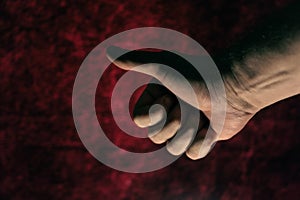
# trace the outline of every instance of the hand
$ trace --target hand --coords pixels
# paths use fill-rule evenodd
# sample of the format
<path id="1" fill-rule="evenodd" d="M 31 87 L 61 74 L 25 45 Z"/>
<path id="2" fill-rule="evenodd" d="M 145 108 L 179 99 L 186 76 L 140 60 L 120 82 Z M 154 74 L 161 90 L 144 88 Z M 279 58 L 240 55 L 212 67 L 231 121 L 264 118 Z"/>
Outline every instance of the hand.
<path id="1" fill-rule="evenodd" d="M 242 88 L 235 79 L 235 77 L 230 70 L 224 71 L 221 70 L 221 74 L 224 81 L 226 92 L 226 97 L 227 107 L 224 127 L 221 133 L 215 133 L 218 137 L 205 144 L 202 143 L 205 134 L 206 134 L 211 118 L 210 96 L 203 80 L 197 73 L 191 64 L 177 55 L 170 52 L 163 51 L 159 52 L 139 51 L 134 51 L 128 52 L 125 50 L 115 47 L 110 47 L 107 51 L 108 57 L 113 61 L 116 66 L 126 70 L 134 70 L 133 68 L 142 64 L 157 63 L 148 65 L 138 71 L 149 75 L 161 82 L 164 87 L 155 84 L 149 84 L 143 93 L 135 106 L 133 115 L 135 123 L 141 127 L 154 127 L 161 122 L 163 115 L 163 111 L 159 109 L 153 111 L 150 119 L 149 112 L 149 108 L 154 104 L 158 104 L 162 105 L 167 113 L 167 118 L 164 127 L 157 133 L 150 128 L 149 138 L 155 143 L 160 144 L 168 141 L 167 148 L 170 153 L 175 155 L 179 155 L 185 152 L 188 157 L 192 159 L 198 159 L 206 156 L 215 142 L 221 140 L 226 140 L 231 138 L 238 133 L 258 110 L 249 103 L 240 98 L 236 92 Z M 197 109 L 201 117 L 196 136 L 190 145 L 191 134 L 187 132 L 180 137 L 176 138 L 176 141 L 168 142 L 186 122 L 181 121 L 180 107 L 176 97 L 183 101 L 186 106 L 190 109 Z M 193 97 L 188 93 L 180 79 L 176 74 L 170 73 L 163 68 L 160 64 L 166 65 L 176 70 L 189 81 L 196 94 L 199 104 L 197 105 L 190 101 Z M 127 53 L 120 57 L 114 60 L 115 51 L 126 51 Z"/>
<path id="2" fill-rule="evenodd" d="M 199 159 L 206 155 L 216 141 L 230 139 L 241 130 L 256 112 L 263 108 L 281 100 L 300 94 L 300 38 L 299 13 L 300 3 L 296 1 L 266 20 L 263 24 L 252 31 L 242 40 L 238 41 L 224 52 L 223 59 L 219 59 L 217 64 L 223 80 L 226 94 L 223 98 L 227 104 L 225 123 L 223 129 L 207 142 L 203 137 L 209 125 L 213 130 L 218 121 L 211 121 L 211 102 L 209 93 L 204 82 L 195 69 L 184 59 L 179 56 L 167 51 L 156 52 L 138 51 L 128 51 L 114 47 L 108 48 L 107 53 L 112 62 L 119 67 L 126 70 L 134 70 L 151 76 L 162 83 L 166 88 L 156 85 L 149 85 L 140 98 L 134 110 L 134 120 L 139 127 L 149 127 L 149 138 L 156 143 L 162 143 L 167 141 L 167 150 L 174 155 L 179 155 L 185 152 L 192 159 Z M 180 108 L 175 97 L 179 98 L 190 111 L 199 111 L 201 118 L 200 123 L 194 126 L 199 128 L 193 132 L 198 133 L 190 146 L 193 134 L 183 128 L 188 122 L 192 121 L 193 116 L 187 115 L 185 120 L 181 120 Z M 163 117 L 162 109 L 154 109 L 150 116 L 148 111 L 152 104 L 161 104 L 168 113 L 165 126 L 159 131 L 155 131 L 155 127 L 160 124 Z M 182 79 L 178 74 L 182 75 L 191 85 L 197 97 L 197 101 L 192 101 L 193 96 Z M 179 73 L 170 73 L 163 65 L 169 66 Z M 143 64 L 148 64 L 141 68 L 134 68 Z M 123 55 L 116 59 L 114 55 Z M 218 88 L 213 88 L 219 94 Z M 176 133 L 176 137 L 172 138 Z"/>

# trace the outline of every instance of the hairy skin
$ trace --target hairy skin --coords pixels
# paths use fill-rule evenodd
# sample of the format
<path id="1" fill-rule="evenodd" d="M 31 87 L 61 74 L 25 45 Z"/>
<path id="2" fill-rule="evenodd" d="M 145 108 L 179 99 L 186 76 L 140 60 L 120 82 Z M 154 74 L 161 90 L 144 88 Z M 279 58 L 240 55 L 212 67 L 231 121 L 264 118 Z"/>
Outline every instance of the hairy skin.
<path id="1" fill-rule="evenodd" d="M 209 124 L 219 123 L 211 121 L 211 110 L 209 94 L 204 82 L 200 76 L 193 72 L 193 67 L 187 61 L 172 53 L 164 51 L 160 52 L 134 51 L 129 52 L 116 47 L 112 47 L 107 50 L 108 57 L 113 61 L 116 66 L 126 70 L 133 70 L 133 68 L 142 64 L 153 63 L 158 64 L 150 64 L 138 71 L 152 76 L 163 84 L 166 88 L 156 85 L 148 85 L 135 107 L 134 114 L 134 120 L 139 127 L 151 127 L 158 123 L 162 114 L 158 109 L 154 114 L 154 119 L 149 117 L 149 107 L 154 104 L 161 104 L 167 112 L 167 121 L 164 127 L 159 133 L 149 134 L 149 138 L 155 143 L 162 143 L 167 142 L 167 148 L 171 154 L 178 155 L 184 153 L 191 159 L 198 159 L 206 156 L 215 142 L 229 139 L 238 133 L 259 110 L 276 102 L 300 93 L 300 22 L 300 16 L 299 12 L 300 8 L 300 3 L 296 2 L 268 19 L 247 36 L 227 50 L 220 56 L 215 57 L 215 61 L 221 73 L 225 86 L 227 107 L 224 127 L 221 133 L 217 133 L 218 137 L 213 139 L 210 143 L 202 144 L 203 136 L 206 132 Z M 176 133 L 182 125 L 180 112 L 180 108 L 176 100 L 175 96 L 184 101 L 190 108 L 199 110 L 201 117 L 196 136 L 190 147 L 185 140 L 191 139 L 187 137 L 181 137 L 174 142 L 181 145 L 174 145 L 168 142 Z M 170 66 L 189 80 L 196 94 L 199 105 L 195 105 L 189 100 L 193 97 L 186 92 L 178 78 L 173 74 L 168 73 L 160 64 Z M 116 51 L 126 51 L 127 53 L 118 58 L 113 57 Z"/>

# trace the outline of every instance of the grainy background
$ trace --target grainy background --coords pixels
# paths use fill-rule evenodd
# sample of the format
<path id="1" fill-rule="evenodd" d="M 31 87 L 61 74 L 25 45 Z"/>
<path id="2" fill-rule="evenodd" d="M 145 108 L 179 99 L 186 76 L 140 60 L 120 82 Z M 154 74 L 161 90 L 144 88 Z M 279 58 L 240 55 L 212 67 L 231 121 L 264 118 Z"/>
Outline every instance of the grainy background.
<path id="1" fill-rule="evenodd" d="M 130 174 L 116 171 L 101 164 L 89 154 L 82 144 L 76 132 L 73 122 L 71 104 L 72 89 L 77 71 L 86 55 L 100 42 L 117 33 L 133 28 L 147 26 L 156 26 L 170 28 L 187 34 L 196 40 L 211 53 L 224 49 L 271 13 L 281 8 L 290 2 L 281 0 L 249 1 L 203 0 L 191 1 L 164 1 L 160 0 L 142 1 L 131 0 L 125 1 L 116 0 L 104 1 L 22 1 L 0 1 L 0 82 L 1 86 L 0 121 L 0 199 L 165 199 L 279 199 L 296 199 L 300 197 L 299 126 L 300 112 L 299 95 L 266 108 L 254 117 L 238 136 L 229 141 L 218 143 L 207 158 L 197 161 L 190 161 L 184 156 L 171 165 L 159 171 L 143 174 Z M 134 139 L 121 132 L 115 124 L 109 111 L 109 100 L 114 84 L 124 72 L 111 65 L 104 78 L 102 87 L 97 94 L 97 114 L 104 119 L 103 125 L 109 132 L 109 136 L 117 145 L 132 151 L 142 151 L 157 147 L 147 140 Z"/>

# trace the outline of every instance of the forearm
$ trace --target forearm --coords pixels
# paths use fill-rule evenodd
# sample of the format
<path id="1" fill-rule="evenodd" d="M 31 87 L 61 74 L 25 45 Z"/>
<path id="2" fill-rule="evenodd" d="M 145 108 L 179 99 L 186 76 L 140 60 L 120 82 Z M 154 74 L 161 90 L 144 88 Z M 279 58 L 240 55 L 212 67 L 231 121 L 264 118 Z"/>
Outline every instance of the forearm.
<path id="1" fill-rule="evenodd" d="M 289 97 L 300 93 L 300 8 L 299 3 L 296 3 L 273 16 L 263 24 L 251 33 L 245 38 L 229 49 L 226 55 L 227 62 L 230 63 L 230 77 L 226 79 L 229 91 L 239 96 L 245 107 L 249 112 L 256 111 L 276 102 Z"/>

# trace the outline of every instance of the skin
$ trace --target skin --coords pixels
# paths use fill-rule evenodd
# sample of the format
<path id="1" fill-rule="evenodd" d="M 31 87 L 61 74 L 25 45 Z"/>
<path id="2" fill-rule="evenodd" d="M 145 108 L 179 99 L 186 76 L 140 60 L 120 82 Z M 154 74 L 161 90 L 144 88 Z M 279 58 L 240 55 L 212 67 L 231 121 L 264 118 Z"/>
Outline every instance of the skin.
<path id="1" fill-rule="evenodd" d="M 148 85 L 134 108 L 134 122 L 141 127 L 152 127 L 159 123 L 162 115 L 159 109 L 153 112 L 150 119 L 149 114 L 149 108 L 154 104 L 161 104 L 167 112 L 167 121 L 160 132 L 149 134 L 149 138 L 155 143 L 159 144 L 167 142 L 167 148 L 170 153 L 176 155 L 184 153 L 190 158 L 194 160 L 202 158 L 207 155 L 215 141 L 227 140 L 236 135 L 258 111 L 276 102 L 300 93 L 300 27 L 299 3 L 295 3 L 272 16 L 241 40 L 218 56 L 213 57 L 220 71 L 225 86 L 227 107 L 224 127 L 221 133 L 215 133 L 219 136 L 208 143 L 203 144 L 203 138 L 208 128 L 208 123 L 215 124 L 211 120 L 211 109 L 209 93 L 203 80 L 193 72 L 193 66 L 173 53 L 163 51 L 159 52 L 139 51 L 129 51 L 115 47 L 110 47 L 107 51 L 107 55 L 115 65 L 124 70 L 137 70 L 133 68 L 142 64 L 155 63 L 147 65 L 136 71 L 150 75 L 162 83 L 165 87 L 157 85 Z M 180 99 L 191 109 L 195 109 L 199 111 L 201 117 L 196 136 L 190 145 L 186 140 L 190 140 L 190 137 L 179 137 L 176 141 L 168 142 L 182 126 L 180 108 L 176 96 Z M 199 104 L 197 105 L 190 101 L 192 97 L 184 88 L 179 77 L 166 71 L 161 64 L 171 67 L 183 75 L 190 83 L 196 93 Z M 118 58 L 113 57 L 116 51 L 126 51 L 127 53 Z"/>

